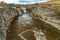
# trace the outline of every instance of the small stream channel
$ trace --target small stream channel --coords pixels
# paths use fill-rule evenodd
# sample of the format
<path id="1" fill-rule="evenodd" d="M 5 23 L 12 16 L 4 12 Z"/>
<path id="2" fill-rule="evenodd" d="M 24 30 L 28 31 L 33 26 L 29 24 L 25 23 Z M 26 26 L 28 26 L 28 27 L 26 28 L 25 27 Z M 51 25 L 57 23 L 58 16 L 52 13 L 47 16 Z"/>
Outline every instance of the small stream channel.
<path id="1" fill-rule="evenodd" d="M 21 14 L 22 14 L 22 15 L 21 15 L 17 17 L 14 18 L 14 19 L 8 27 L 6 38 L 6 40 L 47 40 L 46 37 L 42 31 L 42 30 L 37 28 L 36 20 L 35 22 L 31 16 L 30 18 L 28 11 L 27 13 L 25 9 L 25 12 L 23 14 L 21 12 L 19 9 L 19 13 Z"/>

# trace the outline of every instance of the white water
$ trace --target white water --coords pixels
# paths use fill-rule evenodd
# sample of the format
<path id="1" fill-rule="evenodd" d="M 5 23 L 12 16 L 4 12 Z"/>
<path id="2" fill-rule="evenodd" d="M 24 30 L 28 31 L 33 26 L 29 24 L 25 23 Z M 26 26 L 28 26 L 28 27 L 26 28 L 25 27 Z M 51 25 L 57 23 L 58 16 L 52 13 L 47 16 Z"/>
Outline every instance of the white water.
<path id="1" fill-rule="evenodd" d="M 20 16 L 22 14 L 20 9 L 17 9 L 19 13 Z"/>

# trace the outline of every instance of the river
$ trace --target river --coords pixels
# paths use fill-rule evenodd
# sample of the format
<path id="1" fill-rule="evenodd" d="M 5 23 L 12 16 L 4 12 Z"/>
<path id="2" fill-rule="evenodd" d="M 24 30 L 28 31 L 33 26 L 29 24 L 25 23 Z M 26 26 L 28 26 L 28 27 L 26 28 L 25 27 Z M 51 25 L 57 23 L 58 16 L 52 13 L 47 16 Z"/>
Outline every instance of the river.
<path id="1" fill-rule="evenodd" d="M 6 38 L 8 40 L 41 40 L 39 39 L 44 40 L 46 40 L 44 35 L 42 31 L 37 29 L 35 26 L 36 26 L 36 24 L 32 17 L 29 16 L 29 13 L 25 12 L 23 14 L 15 18 L 14 19 L 8 27 Z M 19 11 L 20 13 L 18 14 L 21 14 L 21 11 Z M 40 34 L 40 32 L 41 32 L 41 33 Z M 42 37 L 42 35 L 43 35 L 43 36 Z"/>
<path id="2" fill-rule="evenodd" d="M 8 30 L 7 29 L 6 40 L 48 40 L 46 39 L 46 35 L 44 35 L 45 33 L 42 32 L 43 29 L 42 30 L 40 28 L 38 29 L 38 27 L 40 24 L 38 26 L 35 20 L 32 17 L 30 17 L 28 12 L 25 12 L 23 14 L 15 18 L 14 18 L 14 20 L 11 22 L 11 24 L 8 26 Z M 53 38 L 52 36 L 50 36 L 52 34 L 48 35 L 48 33 L 46 33 L 48 35 L 48 39 L 50 39 L 50 40 L 54 40 L 55 38 Z M 50 38 L 53 38 L 53 39 L 50 39 Z M 21 13 L 21 12 L 19 11 Z M 50 31 L 48 30 L 48 31 Z M 49 37 L 51 37 L 49 38 Z M 45 30 L 45 29 L 44 29 Z"/>

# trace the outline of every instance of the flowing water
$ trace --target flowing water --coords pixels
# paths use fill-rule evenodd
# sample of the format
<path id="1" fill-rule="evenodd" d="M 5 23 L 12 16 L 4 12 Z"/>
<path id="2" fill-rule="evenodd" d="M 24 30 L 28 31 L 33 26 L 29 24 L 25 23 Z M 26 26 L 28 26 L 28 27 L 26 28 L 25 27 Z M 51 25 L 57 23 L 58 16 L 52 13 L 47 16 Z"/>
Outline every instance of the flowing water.
<path id="1" fill-rule="evenodd" d="M 7 31 L 7 37 L 6 38 L 7 40 L 39 40 L 42 39 L 43 40 L 43 39 L 47 40 L 45 39 L 45 36 L 44 36 L 44 38 L 41 35 L 45 35 L 43 33 L 42 34 L 40 34 L 40 32 L 43 32 L 37 29 L 35 26 L 37 26 L 35 25 L 36 24 L 35 21 L 33 21 L 32 17 L 29 16 L 29 13 L 26 12 L 22 14 L 21 16 L 14 18 L 14 19 L 9 26 Z M 21 14 L 21 12 L 19 11 L 19 14 Z M 39 34 L 40 34 L 40 37 L 39 37 Z M 37 33 L 36 33 L 37 32 Z M 40 38 L 41 37 L 41 38 Z M 42 39 L 43 38 L 43 39 Z"/>
<path id="2" fill-rule="evenodd" d="M 37 28 L 37 24 L 36 21 L 34 21 L 32 17 L 29 16 L 29 13 L 25 12 L 23 14 L 15 18 L 14 19 L 8 27 L 7 33 L 6 37 L 7 35 L 6 40 L 46 40 L 46 37 L 42 31 L 42 30 Z M 19 12 L 21 13 L 20 10 Z M 39 25 L 38 24 L 38 26 L 39 26 Z M 49 35 L 48 36 L 49 38 Z"/>

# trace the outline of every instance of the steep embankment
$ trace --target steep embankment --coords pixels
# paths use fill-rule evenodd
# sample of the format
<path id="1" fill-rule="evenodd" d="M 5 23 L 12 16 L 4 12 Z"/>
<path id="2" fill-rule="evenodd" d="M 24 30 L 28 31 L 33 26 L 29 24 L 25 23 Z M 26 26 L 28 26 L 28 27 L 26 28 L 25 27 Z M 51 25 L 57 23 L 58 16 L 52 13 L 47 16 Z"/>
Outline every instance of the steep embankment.
<path id="1" fill-rule="evenodd" d="M 8 26 L 15 16 L 19 15 L 18 14 L 16 9 L 6 6 L 7 7 L 0 7 L 0 40 L 5 40 L 6 36 L 6 32 L 8 28 Z"/>

